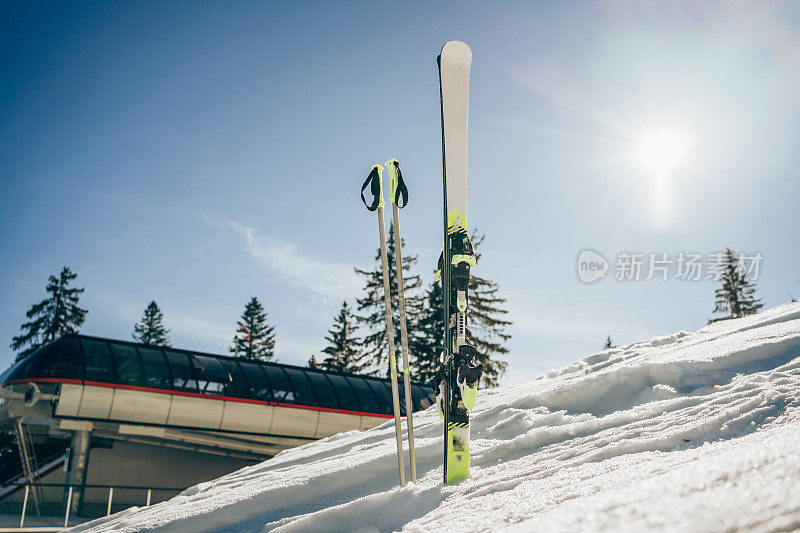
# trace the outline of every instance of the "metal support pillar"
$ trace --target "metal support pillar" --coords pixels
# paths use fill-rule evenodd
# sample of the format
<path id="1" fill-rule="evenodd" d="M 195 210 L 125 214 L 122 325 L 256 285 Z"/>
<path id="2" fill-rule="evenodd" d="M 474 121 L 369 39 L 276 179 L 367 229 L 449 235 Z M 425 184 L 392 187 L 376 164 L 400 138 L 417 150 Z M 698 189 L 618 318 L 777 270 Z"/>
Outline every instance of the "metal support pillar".
<path id="1" fill-rule="evenodd" d="M 91 431 L 87 430 L 73 430 L 72 434 L 68 470 L 66 476 L 65 499 L 67 499 L 67 493 L 70 487 L 72 490 L 72 496 L 68 505 L 70 505 L 69 514 L 75 515 L 79 514 L 83 503 L 84 487 L 86 480 L 86 473 L 88 465 L 91 436 Z"/>

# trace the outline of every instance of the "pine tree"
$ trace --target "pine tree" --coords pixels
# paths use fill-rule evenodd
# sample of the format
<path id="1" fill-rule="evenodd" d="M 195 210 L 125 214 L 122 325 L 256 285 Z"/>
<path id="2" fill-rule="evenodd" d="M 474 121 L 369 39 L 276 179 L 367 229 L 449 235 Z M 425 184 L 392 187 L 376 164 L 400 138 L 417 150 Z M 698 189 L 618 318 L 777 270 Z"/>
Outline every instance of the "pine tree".
<path id="1" fill-rule="evenodd" d="M 228 349 L 237 357 L 254 360 L 271 361 L 274 357 L 275 335 L 274 326 L 267 324 L 267 315 L 262 305 L 256 297 L 252 297 L 246 306 L 240 320 L 237 324 L 237 333 L 233 340 L 233 345 Z"/>
<path id="2" fill-rule="evenodd" d="M 429 384 L 433 382 L 440 365 L 439 355 L 442 351 L 444 325 L 442 292 L 438 282 L 433 282 L 427 289 L 424 308 L 413 332 L 409 332 L 409 349 L 413 357 L 412 366 L 414 380 Z"/>
<path id="3" fill-rule="evenodd" d="M 506 343 L 511 337 L 505 330 L 512 323 L 502 318 L 509 313 L 503 306 L 507 301 L 498 295 L 499 287 L 496 283 L 476 275 L 472 271 L 469 283 L 469 301 L 467 315 L 469 340 L 478 350 L 478 361 L 484 365 L 482 384 L 486 387 L 496 387 L 500 377 L 505 371 L 508 363 L 496 358 L 509 352 Z M 442 351 L 443 333 L 443 301 L 440 283 L 433 283 L 428 290 L 426 304 L 414 336 L 414 348 L 415 356 L 414 373 L 430 383 L 439 365 L 439 355 Z M 478 248 L 485 238 L 473 231 L 472 238 L 476 258 L 480 258 Z"/>
<path id="4" fill-rule="evenodd" d="M 617 347 L 613 344 L 613 342 L 612 338 L 608 335 L 606 341 L 605 341 L 603 349 L 609 349 Z"/>
<path id="5" fill-rule="evenodd" d="M 727 248 L 724 255 L 723 272 L 721 277 L 722 287 L 715 291 L 716 299 L 714 313 L 727 313 L 727 316 L 709 319 L 709 323 L 729 319 L 736 318 L 757 313 L 763 306 L 761 299 L 755 297 L 756 284 L 747 278 L 745 270 L 741 260 L 732 249 Z"/>
<path id="6" fill-rule="evenodd" d="M 75 333 L 84 322 L 88 311 L 78 306 L 80 294 L 84 292 L 84 288 L 69 288 L 69 284 L 78 276 L 67 267 L 63 267 L 59 277 L 50 276 L 46 291 L 51 295 L 44 300 L 32 306 L 25 316 L 30 320 L 21 326 L 22 334 L 12 338 L 11 349 L 19 351 L 15 360 L 18 361 L 45 344 L 69 333 Z"/>
<path id="7" fill-rule="evenodd" d="M 373 367 L 372 373 L 389 373 L 388 341 L 386 334 L 386 321 L 382 266 L 380 248 L 375 256 L 376 266 L 371 272 L 355 268 L 356 273 L 365 278 L 365 296 L 357 300 L 357 324 L 366 328 L 368 332 L 361 343 L 364 349 L 365 362 Z M 422 300 L 417 293 L 422 284 L 419 275 L 411 275 L 411 266 L 417 262 L 418 256 L 403 252 L 403 267 L 404 295 L 406 307 L 407 329 L 410 332 L 414 330 L 422 311 Z M 394 330 L 394 345 L 398 363 L 402 361 L 401 333 L 399 315 L 399 299 L 396 269 L 394 235 L 393 225 L 390 225 L 387 240 L 387 257 Z M 405 241 L 401 240 L 401 245 L 405 251 Z"/>
<path id="8" fill-rule="evenodd" d="M 339 314 L 335 318 L 333 327 L 328 331 L 329 335 L 324 338 L 330 343 L 322 352 L 328 355 L 322 362 L 316 363 L 318 368 L 334 371 L 358 373 L 366 367 L 365 357 L 361 349 L 360 341 L 354 334 L 356 319 L 346 301 L 344 301 Z"/>
<path id="9" fill-rule="evenodd" d="M 141 343 L 156 346 L 170 346 L 167 334 L 171 331 L 164 328 L 163 321 L 163 314 L 156 302 L 153 300 L 147 306 L 140 321 L 134 325 L 134 330 L 132 336 L 133 339 Z"/>
<path id="10" fill-rule="evenodd" d="M 310 368 L 320 368 L 320 363 L 317 362 L 315 355 L 312 354 L 309 358 L 307 362 L 307 366 Z"/>
<path id="11" fill-rule="evenodd" d="M 509 349 L 506 345 L 511 336 L 505 330 L 513 323 L 503 319 L 509 312 L 503 306 L 507 300 L 498 295 L 499 287 L 497 283 L 472 274 L 469 284 L 468 325 L 471 342 L 477 348 L 479 362 L 484 365 L 482 382 L 485 387 L 494 387 L 498 385 L 499 379 L 505 371 L 507 362 L 495 358 L 509 353 Z M 480 260 L 481 254 L 477 251 L 485 237 L 474 230 L 471 237 L 475 251 L 476 258 Z"/>

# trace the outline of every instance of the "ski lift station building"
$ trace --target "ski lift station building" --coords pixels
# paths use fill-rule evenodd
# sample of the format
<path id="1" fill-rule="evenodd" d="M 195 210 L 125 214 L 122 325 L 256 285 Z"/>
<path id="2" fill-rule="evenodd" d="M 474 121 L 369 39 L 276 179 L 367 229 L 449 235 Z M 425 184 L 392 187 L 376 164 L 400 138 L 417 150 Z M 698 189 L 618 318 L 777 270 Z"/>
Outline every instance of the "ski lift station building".
<path id="1" fill-rule="evenodd" d="M 179 490 L 273 456 L 280 451 L 343 431 L 371 429 L 393 417 L 390 383 L 384 379 L 274 363 L 248 361 L 230 357 L 79 335 L 68 335 L 44 346 L 0 375 L 0 431 L 14 435 L 19 452 L 19 467 L 5 482 L 0 498 L 34 481 L 44 485 L 72 486 L 76 492 L 72 505 L 77 512 L 94 498 L 105 503 L 106 491 L 88 489 L 95 487 L 145 487 L 174 495 Z M 432 389 L 414 383 L 411 396 L 415 410 L 427 408 L 435 401 Z"/>

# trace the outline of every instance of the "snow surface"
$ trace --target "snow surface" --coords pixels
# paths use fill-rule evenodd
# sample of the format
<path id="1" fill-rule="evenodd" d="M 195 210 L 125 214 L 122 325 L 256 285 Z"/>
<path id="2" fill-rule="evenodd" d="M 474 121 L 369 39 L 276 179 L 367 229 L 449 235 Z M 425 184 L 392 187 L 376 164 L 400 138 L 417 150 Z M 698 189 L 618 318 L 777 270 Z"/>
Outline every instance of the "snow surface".
<path id="1" fill-rule="evenodd" d="M 284 452 L 270 460 L 188 489 L 171 500 L 146 508 L 134 508 L 79 527 L 73 531 L 281 531 L 502 531 L 640 531 L 644 529 L 707 531 L 753 530 L 784 531 L 800 529 L 800 303 L 791 303 L 743 319 L 716 323 L 693 333 L 682 332 L 596 353 L 526 384 L 481 392 L 472 415 L 472 477 L 455 486 L 441 485 L 442 424 L 433 408 L 414 416 L 419 483 L 399 488 L 392 421 L 365 432 L 348 432 Z"/>

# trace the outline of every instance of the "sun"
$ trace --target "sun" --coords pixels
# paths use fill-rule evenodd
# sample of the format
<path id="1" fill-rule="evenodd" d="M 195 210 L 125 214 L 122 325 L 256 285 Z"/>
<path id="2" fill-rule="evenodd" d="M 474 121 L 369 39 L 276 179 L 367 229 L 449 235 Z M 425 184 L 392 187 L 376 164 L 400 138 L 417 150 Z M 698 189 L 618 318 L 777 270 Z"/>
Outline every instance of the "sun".
<path id="1" fill-rule="evenodd" d="M 636 174 L 646 177 L 647 189 L 652 197 L 652 202 L 649 207 L 650 216 L 654 224 L 664 226 L 670 224 L 674 217 L 676 207 L 673 202 L 681 172 L 686 168 L 690 155 L 691 139 L 686 130 L 676 127 L 663 125 L 656 127 L 652 126 L 641 130 L 640 134 L 636 136 L 634 143 L 634 157 L 641 171 Z"/>
<path id="2" fill-rule="evenodd" d="M 690 146 L 688 133 L 676 128 L 662 127 L 646 131 L 640 138 L 637 155 L 640 163 L 645 169 L 657 175 L 669 174 L 685 162 Z"/>

